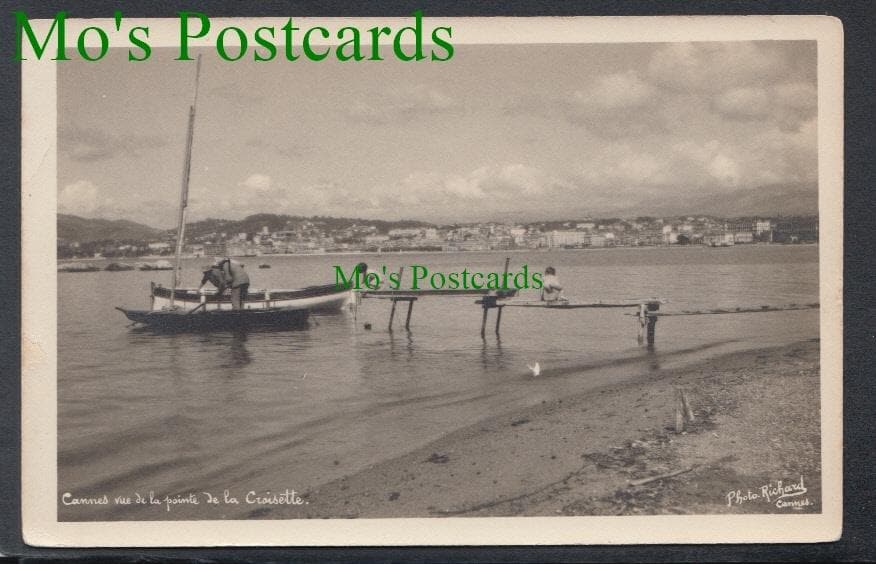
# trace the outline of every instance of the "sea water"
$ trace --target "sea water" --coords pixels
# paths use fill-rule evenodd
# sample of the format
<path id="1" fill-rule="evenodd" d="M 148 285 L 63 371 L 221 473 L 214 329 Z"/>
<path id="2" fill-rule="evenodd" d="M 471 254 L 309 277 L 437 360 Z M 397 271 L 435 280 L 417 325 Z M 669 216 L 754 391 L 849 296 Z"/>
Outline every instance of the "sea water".
<path id="1" fill-rule="evenodd" d="M 637 344 L 637 321 L 627 309 L 556 310 L 505 308 L 499 339 L 493 332 L 496 310 L 490 312 L 486 340 L 479 337 L 482 311 L 472 298 L 420 298 L 414 307 L 410 332 L 403 330 L 407 304 L 399 303 L 393 332 L 387 331 L 390 301 L 366 298 L 358 310 L 312 317 L 307 328 L 295 330 L 159 335 L 127 327 L 129 321 L 113 307 L 148 308 L 149 281 L 170 285 L 170 272 L 59 273 L 58 428 L 59 516 L 60 520 L 174 518 L 130 505 L 72 506 L 59 503 L 63 492 L 81 498 L 151 493 L 174 500 L 199 491 L 240 492 L 278 490 L 294 485 L 299 491 L 314 491 L 327 482 L 420 447 L 448 433 L 492 416 L 690 363 L 712 355 L 818 338 L 818 310 L 664 317 L 658 321 L 656 345 L 652 351 Z M 553 265 L 570 301 L 611 301 L 657 297 L 664 299 L 663 313 L 818 303 L 818 246 L 755 245 L 724 248 L 697 247 L 514 252 L 267 256 L 240 258 L 250 273 L 251 289 L 297 287 L 335 282 L 335 265 L 349 269 L 359 261 L 391 271 L 417 264 L 436 272 L 501 272 L 507 255 L 512 273 L 527 265 L 532 273 Z M 184 260 L 186 285 L 196 286 L 208 258 Z M 536 378 L 526 366 L 537 362 L 542 370 Z M 521 298 L 538 299 L 538 291 L 529 290 Z M 199 518 L 214 518 L 221 513 L 206 511 Z"/>

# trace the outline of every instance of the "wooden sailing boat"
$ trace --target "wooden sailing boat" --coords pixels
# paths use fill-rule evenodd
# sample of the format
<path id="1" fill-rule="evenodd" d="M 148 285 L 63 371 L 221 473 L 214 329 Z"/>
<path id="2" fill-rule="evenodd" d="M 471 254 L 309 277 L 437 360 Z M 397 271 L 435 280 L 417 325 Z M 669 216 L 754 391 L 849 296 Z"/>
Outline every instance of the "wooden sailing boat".
<path id="1" fill-rule="evenodd" d="M 230 295 L 217 295 L 216 291 L 199 292 L 197 288 L 181 288 L 182 256 L 184 244 L 194 129 L 201 63 L 200 55 L 197 60 L 194 97 L 190 107 L 185 157 L 179 205 L 177 235 L 171 288 L 152 283 L 150 292 L 151 306 L 149 310 L 137 310 L 118 307 L 132 322 L 161 330 L 220 330 L 246 327 L 265 326 L 279 328 L 301 325 L 305 323 L 311 311 L 322 310 L 338 310 L 349 303 L 352 297 L 351 290 L 340 288 L 334 284 L 297 289 L 277 290 L 257 290 L 250 293 L 241 310 L 232 310 Z"/>

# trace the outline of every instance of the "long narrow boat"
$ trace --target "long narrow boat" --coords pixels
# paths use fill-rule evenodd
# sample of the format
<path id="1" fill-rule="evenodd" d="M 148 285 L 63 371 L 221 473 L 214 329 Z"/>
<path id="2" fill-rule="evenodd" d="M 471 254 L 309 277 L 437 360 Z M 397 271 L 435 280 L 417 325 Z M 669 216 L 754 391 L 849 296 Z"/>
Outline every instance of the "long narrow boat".
<path id="1" fill-rule="evenodd" d="M 271 307 L 263 309 L 195 311 L 185 311 L 178 309 L 161 311 L 147 310 L 131 310 L 116 307 L 131 321 L 153 330 L 165 332 L 212 331 L 223 331 L 256 328 L 288 329 L 305 326 L 309 315 L 309 310 L 305 308 L 283 307 Z"/>
<path id="2" fill-rule="evenodd" d="M 201 293 L 196 289 L 190 288 L 174 290 L 153 283 L 151 295 L 152 303 L 149 310 L 118 308 L 134 323 L 161 330 L 189 330 L 193 331 L 233 329 L 239 327 L 292 327 L 304 323 L 311 312 L 326 312 L 339 311 L 352 301 L 352 291 L 340 289 L 335 284 L 285 290 L 262 290 L 250 293 L 241 310 L 233 310 L 229 294 L 218 295 L 214 290 Z M 174 296 L 172 308 L 170 299 L 172 291 Z"/>
<path id="3" fill-rule="evenodd" d="M 281 307 L 292 307 L 298 309 L 307 309 L 313 312 L 339 311 L 349 304 L 353 297 L 353 291 L 341 288 L 334 284 L 311 286 L 298 289 L 279 289 L 250 291 L 242 306 L 247 310 L 260 310 Z M 153 284 L 151 291 L 151 309 L 155 311 L 167 310 L 172 308 L 187 311 L 199 309 L 207 311 L 232 310 L 230 294 L 217 295 L 215 290 L 209 290 L 202 294 L 195 288 L 177 288 L 176 290 Z"/>
<path id="4" fill-rule="evenodd" d="M 149 310 L 116 307 L 132 322 L 160 331 L 208 331 L 258 327 L 281 328 L 294 328 L 306 323 L 311 311 L 339 310 L 351 300 L 351 292 L 332 285 L 318 286 L 288 290 L 261 290 L 250 293 L 241 310 L 233 310 L 229 295 L 217 295 L 215 291 L 202 293 L 192 288 L 181 288 L 182 253 L 184 244 L 195 118 L 201 63 L 199 55 L 197 65 L 193 102 L 189 108 L 188 130 L 178 214 L 178 221 L 172 281 L 170 288 L 152 283 L 150 293 L 151 305 Z"/>

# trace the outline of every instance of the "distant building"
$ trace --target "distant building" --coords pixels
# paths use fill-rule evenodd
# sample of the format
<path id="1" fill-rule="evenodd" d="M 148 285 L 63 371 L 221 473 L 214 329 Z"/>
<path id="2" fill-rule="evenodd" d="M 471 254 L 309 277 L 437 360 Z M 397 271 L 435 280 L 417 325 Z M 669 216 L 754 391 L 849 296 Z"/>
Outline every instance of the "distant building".
<path id="1" fill-rule="evenodd" d="M 755 233 L 759 235 L 766 232 L 772 231 L 772 224 L 770 220 L 757 220 L 755 223 Z"/>
<path id="2" fill-rule="evenodd" d="M 388 235 L 393 238 L 405 238 L 419 236 L 422 230 L 418 228 L 398 228 L 389 230 Z"/>
<path id="3" fill-rule="evenodd" d="M 548 233 L 547 239 L 549 247 L 553 248 L 572 247 L 581 247 L 590 244 L 590 236 L 586 233 L 578 231 L 573 231 L 565 230 L 563 231 L 555 230 Z"/>
<path id="4" fill-rule="evenodd" d="M 801 242 L 813 242 L 818 241 L 818 217 L 795 217 L 793 218 L 783 218 L 776 221 L 773 233 L 773 241 L 778 242 L 792 243 Z"/>
<path id="5" fill-rule="evenodd" d="M 207 243 L 203 245 L 203 252 L 205 256 L 226 256 L 226 244 L 223 242 L 220 243 Z"/>
<path id="6" fill-rule="evenodd" d="M 733 246 L 735 243 L 734 233 L 729 233 L 711 234 L 704 236 L 703 241 L 704 244 L 715 247 L 720 247 Z"/>

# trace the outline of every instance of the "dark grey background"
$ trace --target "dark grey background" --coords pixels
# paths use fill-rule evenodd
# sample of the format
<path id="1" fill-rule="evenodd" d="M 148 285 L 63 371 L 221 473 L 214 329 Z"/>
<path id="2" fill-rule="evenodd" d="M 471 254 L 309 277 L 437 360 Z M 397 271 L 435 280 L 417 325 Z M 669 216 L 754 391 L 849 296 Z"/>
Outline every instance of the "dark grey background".
<path id="1" fill-rule="evenodd" d="M 876 90 L 873 63 L 876 3 L 866 0 L 826 1 L 703 0 L 495 1 L 462 2 L 444 1 L 269 1 L 131 2 L 85 1 L 16 3 L 0 0 L 0 118 L 6 148 L 0 155 L 0 183 L 3 193 L 0 227 L 0 254 L 5 260 L 0 270 L 0 367 L 0 477 L 0 553 L 35 560 L 51 559 L 126 560 L 276 561 L 319 562 L 325 561 L 484 562 L 571 562 L 840 561 L 871 561 L 876 558 L 876 501 L 873 490 L 873 417 L 876 339 L 873 254 L 874 238 L 874 137 Z M 53 18 L 58 11 L 66 11 L 71 18 L 108 17 L 120 9 L 125 17 L 174 17 L 179 10 L 197 10 L 211 16 L 347 16 L 406 17 L 419 8 L 427 16 L 487 16 L 824 14 L 841 18 L 845 33 L 845 243 L 844 520 L 843 538 L 838 542 L 815 545 L 771 545 L 579 547 L 335 548 L 50 550 L 25 546 L 21 539 L 20 496 L 20 124 L 21 81 L 19 64 L 14 58 L 14 10 L 24 10 L 30 18 Z"/>

